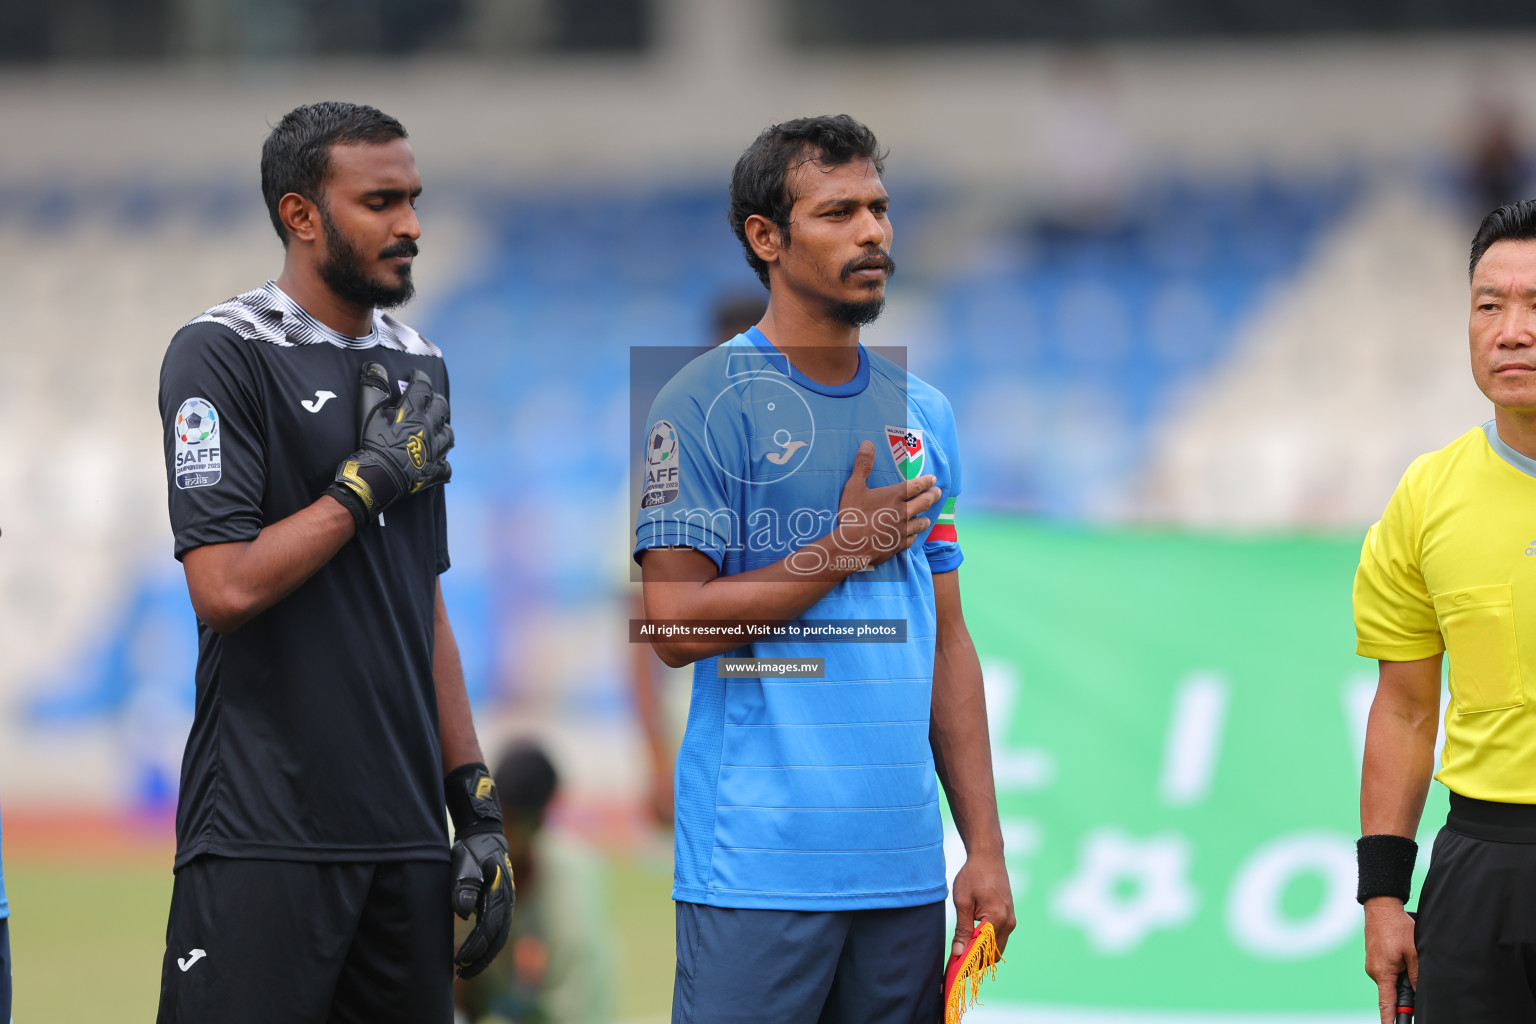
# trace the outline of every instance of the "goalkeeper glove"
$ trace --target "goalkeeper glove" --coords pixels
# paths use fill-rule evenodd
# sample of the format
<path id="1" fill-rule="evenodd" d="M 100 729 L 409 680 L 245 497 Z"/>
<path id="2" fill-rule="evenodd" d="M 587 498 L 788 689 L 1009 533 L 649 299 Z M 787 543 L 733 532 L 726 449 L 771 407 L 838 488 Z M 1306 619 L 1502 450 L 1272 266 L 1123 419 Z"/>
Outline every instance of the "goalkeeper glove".
<path id="1" fill-rule="evenodd" d="M 501 950 L 509 937 L 515 896 L 512 870 L 494 781 L 484 763 L 470 763 L 453 770 L 445 780 L 446 803 L 455 828 L 455 838 L 451 858 L 453 881 L 451 907 L 462 920 L 475 913 L 474 925 L 453 957 L 459 978 L 470 978 L 482 972 Z"/>
<path id="2" fill-rule="evenodd" d="M 331 495 L 352 513 L 359 531 L 402 497 L 450 480 L 452 470 L 445 456 L 454 443 L 448 399 L 433 391 L 430 379 L 422 370 L 413 370 L 404 394 L 397 401 L 388 400 L 388 378 L 382 364 L 368 363 L 360 373 L 360 448 L 339 464 L 334 481 L 324 493 Z"/>

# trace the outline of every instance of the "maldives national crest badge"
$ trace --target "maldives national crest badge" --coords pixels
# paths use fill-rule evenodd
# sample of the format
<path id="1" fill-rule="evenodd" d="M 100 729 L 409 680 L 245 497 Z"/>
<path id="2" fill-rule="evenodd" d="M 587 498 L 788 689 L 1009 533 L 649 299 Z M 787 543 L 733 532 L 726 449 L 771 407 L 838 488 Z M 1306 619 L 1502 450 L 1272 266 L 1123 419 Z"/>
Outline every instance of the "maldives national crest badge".
<path id="1" fill-rule="evenodd" d="M 885 429 L 890 446 L 891 453 L 897 469 L 904 479 L 910 480 L 924 473 L 926 460 L 926 448 L 922 429 L 886 425 Z"/>

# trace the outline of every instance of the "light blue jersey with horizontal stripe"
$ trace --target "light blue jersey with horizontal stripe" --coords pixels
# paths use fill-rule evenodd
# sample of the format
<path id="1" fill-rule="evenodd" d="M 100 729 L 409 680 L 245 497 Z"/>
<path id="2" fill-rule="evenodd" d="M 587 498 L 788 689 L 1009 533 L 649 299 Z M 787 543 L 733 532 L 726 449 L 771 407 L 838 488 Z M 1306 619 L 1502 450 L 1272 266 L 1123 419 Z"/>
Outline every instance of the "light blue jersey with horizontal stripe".
<path id="1" fill-rule="evenodd" d="M 756 642 L 729 655 L 768 658 L 825 658 L 825 678 L 716 678 L 716 659 L 697 663 L 687 730 L 677 765 L 675 899 L 724 907 L 833 910 L 915 906 L 943 899 L 946 892 L 937 782 L 928 737 L 936 626 L 932 574 L 956 569 L 963 558 L 957 541 L 929 541 L 926 534 L 911 548 L 871 571 L 852 573 L 798 620 L 905 620 L 904 643 Z M 688 545 L 711 557 L 723 578 L 771 564 L 829 532 L 860 442 L 877 446 L 869 487 L 895 484 L 908 475 L 935 474 L 946 498 L 959 496 L 961 479 L 953 414 L 944 396 L 885 357 L 861 348 L 858 372 L 846 385 L 822 386 L 804 377 L 755 329 L 691 361 L 662 391 L 652 408 L 645 444 L 645 476 L 635 549 Z"/>

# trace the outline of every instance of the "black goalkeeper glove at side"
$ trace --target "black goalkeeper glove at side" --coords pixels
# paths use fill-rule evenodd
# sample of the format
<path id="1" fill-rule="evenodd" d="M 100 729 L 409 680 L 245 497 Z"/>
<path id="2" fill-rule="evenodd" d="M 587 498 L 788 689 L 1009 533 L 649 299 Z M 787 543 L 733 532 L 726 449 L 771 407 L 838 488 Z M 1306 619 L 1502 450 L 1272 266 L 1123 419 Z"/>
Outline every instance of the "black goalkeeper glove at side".
<path id="1" fill-rule="evenodd" d="M 475 923 L 453 958 L 459 978 L 471 978 L 483 971 L 502 949 L 509 936 L 515 899 L 514 882 L 497 794 L 492 776 L 484 764 L 471 762 L 456 769 L 445 778 L 445 800 L 456 831 L 451 857 L 453 883 L 450 900 L 453 911 L 464 920 L 475 914 Z"/>
<path id="2" fill-rule="evenodd" d="M 403 496 L 449 481 L 452 469 L 445 456 L 454 444 L 448 400 L 433 390 L 430 378 L 421 370 L 413 370 L 404 394 L 390 401 L 390 382 L 382 364 L 368 362 L 361 371 L 359 385 L 360 448 L 339 464 L 334 481 L 324 492 L 332 496 L 351 512 L 360 530 Z"/>

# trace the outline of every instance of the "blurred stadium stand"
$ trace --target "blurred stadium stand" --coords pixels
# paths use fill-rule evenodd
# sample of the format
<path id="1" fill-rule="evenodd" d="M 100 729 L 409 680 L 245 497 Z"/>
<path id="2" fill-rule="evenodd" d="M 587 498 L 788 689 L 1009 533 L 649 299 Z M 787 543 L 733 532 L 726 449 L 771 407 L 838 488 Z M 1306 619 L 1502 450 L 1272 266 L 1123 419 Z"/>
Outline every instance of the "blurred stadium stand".
<path id="1" fill-rule="evenodd" d="M 505 55 L 530 52 L 634 54 L 663 41 L 670 0 L 350 0 L 328 3 L 300 0 L 63 0 L 45 4 L 6 0 L 0 3 L 0 61 L 39 63 L 86 60 L 130 60 L 220 56 L 291 59 L 310 55 L 452 53 Z M 1258 4 L 1241 0 L 1165 0 L 1159 3 L 1023 4 L 1006 0 L 953 0 L 941 5 L 915 0 L 890 0 L 875 18 L 859 0 L 784 0 L 774 17 L 785 41 L 798 46 L 851 49 L 1053 41 L 1079 45 L 1107 39 L 1219 39 L 1486 30 L 1490 25 L 1536 27 L 1536 11 L 1508 0 L 1332 0 L 1326 3 Z"/>
<path id="2" fill-rule="evenodd" d="M 1492 408 L 1471 384 L 1465 346 L 1466 256 L 1471 226 L 1453 204 L 1432 201 L 1423 191 L 1397 186 L 1373 195 L 1340 224 L 1302 272 L 1278 291 L 1259 315 L 1242 326 L 1230 357 L 1158 427 L 1141 493 L 1148 515 L 1197 528 L 1352 529 L 1375 520 L 1406 464 L 1492 416 Z"/>
<path id="3" fill-rule="evenodd" d="M 1420 0 L 1407 4 L 1391 0 L 1340 0 L 1278 4 L 1249 3 L 1242 0 L 1163 0 L 1157 3 L 1028 4 L 996 0 L 953 0 L 941 5 L 915 0 L 894 0 L 882 5 L 880 18 L 871 18 L 859 0 L 790 0 L 788 19 L 796 42 L 847 47 L 1053 40 L 1074 44 L 1103 39 L 1238 38 L 1261 36 L 1313 36 L 1344 33 L 1482 29 L 1492 22 L 1507 26 L 1536 24 L 1536 12 L 1504 0 Z"/>
<path id="4" fill-rule="evenodd" d="M 0 793 L 8 812 L 70 797 L 72 808 L 166 810 L 190 713 L 193 626 L 166 524 L 155 382 L 169 335 L 205 307 L 276 275 L 282 257 L 257 193 L 256 157 L 266 127 L 294 105 L 328 97 L 375 103 L 408 125 L 426 184 L 418 300 L 402 314 L 447 351 L 459 441 L 450 500 L 454 569 L 443 580 L 487 750 L 514 734 L 539 733 L 562 766 L 572 820 L 591 833 L 611 825 L 602 808 L 637 803 L 644 781 L 625 677 L 631 347 L 704 344 L 715 299 L 757 287 L 725 222 L 725 188 L 732 160 L 763 125 L 806 113 L 845 110 L 867 121 L 888 147 L 899 275 L 869 344 L 907 347 L 910 367 L 948 393 L 959 417 L 966 471 L 964 506 L 1019 571 L 1081 548 L 1102 575 L 1116 571 L 1127 536 L 1157 548 L 1156 526 L 1223 534 L 1332 533 L 1292 603 L 1340 632 L 1309 625 L 1308 640 L 1346 668 L 1309 662 L 1306 713 L 1331 721 L 1370 689 L 1348 668 L 1347 588 L 1319 604 L 1408 461 L 1488 417 L 1465 368 L 1465 251 L 1478 215 L 1465 196 L 1528 184 L 1529 158 L 1494 145 L 1488 189 L 1466 181 L 1479 113 L 1493 96 L 1516 144 L 1536 120 L 1536 66 L 1527 37 L 1408 34 L 1491 19 L 1508 28 L 1536 23 L 1531 10 L 1493 3 L 1263 5 L 1187 0 L 1161 5 L 884 4 L 874 26 L 864 4 L 739 0 L 280 0 L 79 0 L 43 5 L 0 0 L 0 300 L 7 315 L 0 469 Z M 1043 759 L 999 717 L 993 731 L 1013 855 L 1037 916 L 1052 879 L 1036 856 L 1065 857 L 1089 811 L 1050 809 Z M 1025 665 L 1014 607 L 993 599 L 974 612 L 994 710 L 1029 745 L 1032 708 L 1047 698 L 1092 700 L 1057 684 L 1100 663 Z M 1124 734 L 1148 749 L 1174 672 L 1221 668 L 1203 640 L 1164 636 L 1169 679 L 1108 673 L 1143 704 Z M 1187 590 L 1209 596 L 1223 581 L 1227 541 L 1182 536 L 1140 563 L 1150 577 L 1202 561 Z M 1250 594 L 1311 548 L 1293 536 L 1247 549 Z M 1151 807 L 1145 829 L 1178 828 L 1175 811 Z M 1233 717 L 1258 688 L 1232 676 Z M 1102 547 L 1078 525 L 1123 529 Z M 1092 613 L 1069 624 L 1096 638 Z"/>
<path id="5" fill-rule="evenodd" d="M 1290 279 L 1349 205 L 1357 187 L 1349 174 L 1337 172 L 1325 178 L 1283 177 L 1213 180 L 1168 174 L 1138 189 L 1111 220 L 1090 224 L 1061 223 L 1041 215 L 981 245 L 992 257 L 983 273 L 969 267 L 938 282 L 941 342 L 932 378 L 954 403 L 966 443 L 967 506 L 1036 512 L 1058 518 L 1096 520 L 1145 518 L 1134 490 L 1153 426 L 1229 351 L 1239 325 L 1248 321 L 1277 285 Z"/>
<path id="6" fill-rule="evenodd" d="M 34 64 L 87 61 L 137 61 L 184 57 L 291 60 L 295 57 L 460 52 L 488 54 L 530 53 L 631 53 L 650 43 L 650 4 L 643 0 L 355 0 L 342 3 L 318 3 L 307 0 L 72 0 L 44 4 L 0 1 L 0 61 Z"/>
<path id="7" fill-rule="evenodd" d="M 1112 222 L 1065 224 L 1039 211 L 997 221 L 970 243 L 986 266 L 931 267 L 920 257 L 888 327 L 897 337 L 924 333 L 911 364 L 951 396 L 966 441 L 967 507 L 1098 522 L 1159 518 L 1222 525 L 1358 522 L 1370 512 L 1420 438 L 1376 451 L 1369 436 L 1341 446 L 1320 414 L 1327 397 L 1352 410 L 1364 384 L 1322 357 L 1369 358 L 1369 350 L 1345 343 L 1357 320 L 1327 324 L 1343 271 L 1320 263 L 1319 310 L 1285 335 L 1285 310 L 1307 299 L 1301 269 L 1320 252 L 1363 246 L 1385 276 L 1355 319 L 1386 326 L 1376 305 L 1400 285 L 1405 258 L 1427 252 L 1444 280 L 1397 314 L 1409 323 L 1444 324 L 1458 285 L 1456 232 L 1404 202 L 1360 217 L 1357 174 L 1200 179 L 1168 173 L 1144 186 Z M 423 294 L 434 298 L 414 319 L 449 352 L 459 444 L 453 485 L 455 569 L 445 583 L 475 699 L 622 726 L 625 709 L 617 651 L 570 641 L 614 596 L 626 498 L 629 346 L 702 343 L 713 298 L 756 285 L 724 223 L 719 183 L 624 189 L 462 187 L 424 212 Z M 156 804 L 175 792 L 165 753 L 178 745 L 189 713 L 191 627 L 179 575 L 169 565 L 153 407 L 157 359 L 170 330 L 212 302 L 268 276 L 277 250 L 254 196 L 241 200 L 221 187 L 165 185 L 114 190 L 18 185 L 4 193 L 0 222 L 18 255 L 11 306 L 44 346 L 25 346 L 21 375 L 36 417 L 67 393 L 102 395 L 89 413 L 72 407 L 63 423 L 92 424 L 28 452 L 16 478 L 56 489 L 56 501 L 14 500 L 7 535 L 34 538 L 10 564 L 7 628 L 29 657 L 16 680 L 32 697 L 23 729 L 120 726 L 133 767 L 116 778 L 120 795 Z M 1336 505 L 1319 511 L 1272 499 L 1274 490 L 1306 490 L 1325 452 L 1347 452 L 1362 500 L 1346 506 L 1326 473 L 1317 485 Z M 932 186 L 896 184 L 903 234 L 920 241 L 946 216 Z M 1264 413 L 1296 419 L 1318 442 L 1288 462 L 1258 461 L 1287 442 Z M 84 294 L 99 298 L 112 317 L 69 316 Z M 1432 353 L 1447 331 L 1418 334 L 1419 347 Z M 1378 330 L 1385 358 L 1404 340 Z M 1155 449 L 1169 466 L 1144 479 Z M 430 264 L 459 248 L 456 268 Z"/>
<path id="8" fill-rule="evenodd" d="M 966 442 L 966 506 L 1073 521 L 1182 523 L 1235 527 L 1354 526 L 1371 519 L 1405 461 L 1481 417 L 1460 381 L 1459 263 L 1470 228 L 1441 183 L 1456 114 L 1479 80 L 1454 69 L 1498 49 L 1470 44 L 1425 72 L 1415 50 L 1254 48 L 1238 68 L 1227 50 L 1008 56 L 998 50 L 905 57 L 779 57 L 753 43 L 765 15 L 752 5 L 670 0 L 649 14 L 665 31 L 641 63 L 541 63 L 504 68 L 413 60 L 402 75 L 356 63 L 289 74 L 255 65 L 230 81 L 195 65 L 4 73 L 0 131 L 24 142 L 0 151 L 1 288 L 15 328 L 13 424 L 56 423 L 49 440 L 0 465 L 4 542 L 1 692 L 27 712 L 6 718 L 0 741 L 36 756 L 0 758 L 0 787 L 13 798 L 47 790 L 64 748 L 101 800 L 164 801 L 168 761 L 150 753 L 128 715 L 148 715 L 167 750 L 178 748 L 188 694 L 180 652 L 154 672 L 133 652 L 160 649 L 167 608 L 180 599 L 166 535 L 153 391 L 165 339 L 198 310 L 274 275 L 281 259 L 255 190 L 255 156 L 265 125 L 296 103 L 332 94 L 373 100 L 410 126 L 427 182 L 419 307 L 405 313 L 449 352 L 460 441 L 453 486 L 455 569 L 446 582 L 477 699 L 507 731 L 546 718 L 575 721 L 573 747 L 606 729 L 602 757 L 566 757 L 573 791 L 627 792 L 623 650 L 610 635 L 627 508 L 628 346 L 702 343 L 713 299 L 755 285 L 724 222 L 724 185 L 732 157 L 763 123 L 809 110 L 848 109 L 868 120 L 890 147 L 900 263 L 891 308 L 867 340 L 909 347 L 912 367 L 951 395 Z M 1392 385 L 1438 380 L 1445 403 L 1404 415 L 1364 415 L 1357 395 L 1404 403 Z M 1422 114 L 1371 118 L 1385 90 Z M 783 79 L 773 97 L 721 64 Z M 1339 290 L 1371 295 L 1337 311 Z M 49 738 L 59 728 L 81 742 L 67 749 Z M 1226 80 L 1228 96 L 1193 84 Z M 68 395 L 66 418 L 44 412 Z M 1386 358 L 1397 376 L 1366 372 Z"/>

